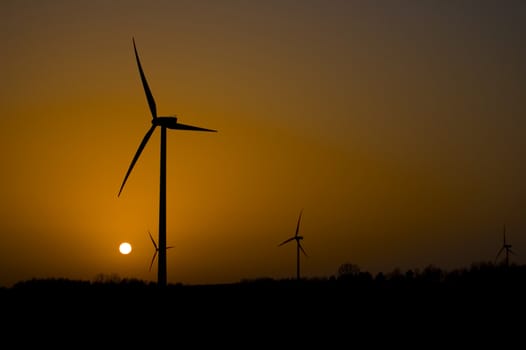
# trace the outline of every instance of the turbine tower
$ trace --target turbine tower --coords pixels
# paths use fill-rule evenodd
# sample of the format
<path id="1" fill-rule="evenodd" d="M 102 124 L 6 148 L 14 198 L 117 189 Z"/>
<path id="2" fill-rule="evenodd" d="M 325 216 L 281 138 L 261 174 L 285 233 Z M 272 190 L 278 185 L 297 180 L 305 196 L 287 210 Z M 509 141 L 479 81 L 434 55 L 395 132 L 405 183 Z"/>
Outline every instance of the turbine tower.
<path id="1" fill-rule="evenodd" d="M 505 257 L 505 266 L 508 267 L 509 267 L 509 254 L 515 254 L 511 249 L 512 245 L 506 243 L 506 227 L 504 224 L 503 231 L 503 244 L 501 248 L 497 254 L 495 260 L 496 263 L 497 261 L 497 260 L 500 255 L 504 250 L 506 254 Z"/>
<path id="2" fill-rule="evenodd" d="M 300 280 L 300 250 L 306 257 L 307 255 L 305 251 L 301 245 L 300 241 L 303 240 L 303 236 L 300 236 L 299 233 L 300 222 L 302 214 L 303 208 L 300 212 L 299 216 L 295 233 L 295 235 L 287 239 L 278 245 L 278 247 L 283 245 L 289 242 L 294 240 L 296 241 L 297 259 L 297 280 Z"/>
<path id="3" fill-rule="evenodd" d="M 163 287 L 167 285 L 166 239 L 166 129 L 212 132 L 218 131 L 179 123 L 176 116 L 158 116 L 155 101 L 148 84 L 140 62 L 134 39 L 132 38 L 136 60 L 142 83 L 152 117 L 151 121 L 152 125 L 146 133 L 138 148 L 125 176 L 118 194 L 119 197 L 129 176 L 136 162 L 156 127 L 160 127 L 161 131 L 160 152 L 160 184 L 159 217 L 159 237 L 158 241 L 159 245 L 158 249 L 159 253 L 158 266 L 158 286 Z"/>
<path id="4" fill-rule="evenodd" d="M 152 258 L 151 263 L 149 267 L 149 271 L 151 271 L 152 266 L 156 257 L 158 253 L 159 249 L 157 245 L 150 232 L 148 230 L 148 233 L 153 244 L 155 250 Z M 166 249 L 173 248 L 172 246 L 167 246 Z"/>

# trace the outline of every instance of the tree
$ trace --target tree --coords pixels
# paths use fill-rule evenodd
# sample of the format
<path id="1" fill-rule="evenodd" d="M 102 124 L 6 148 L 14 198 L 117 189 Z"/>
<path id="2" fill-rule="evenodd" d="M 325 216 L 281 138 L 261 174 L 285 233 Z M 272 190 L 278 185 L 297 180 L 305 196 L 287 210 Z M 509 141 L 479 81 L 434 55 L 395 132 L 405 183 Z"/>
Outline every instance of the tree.
<path id="1" fill-rule="evenodd" d="M 356 264 L 351 263 L 347 262 L 340 265 L 337 272 L 338 279 L 352 277 L 358 275 L 360 272 L 360 267 Z"/>

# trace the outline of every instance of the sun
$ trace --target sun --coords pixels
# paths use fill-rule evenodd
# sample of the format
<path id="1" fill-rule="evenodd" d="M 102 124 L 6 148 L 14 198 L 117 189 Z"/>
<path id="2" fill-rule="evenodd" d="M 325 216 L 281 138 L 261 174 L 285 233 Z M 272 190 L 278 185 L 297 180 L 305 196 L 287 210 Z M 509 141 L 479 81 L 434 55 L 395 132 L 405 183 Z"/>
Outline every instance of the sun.
<path id="1" fill-rule="evenodd" d="M 131 244 L 128 243 L 128 242 L 124 242 L 120 244 L 119 249 L 120 253 L 124 255 L 126 255 L 130 253 L 132 249 Z"/>

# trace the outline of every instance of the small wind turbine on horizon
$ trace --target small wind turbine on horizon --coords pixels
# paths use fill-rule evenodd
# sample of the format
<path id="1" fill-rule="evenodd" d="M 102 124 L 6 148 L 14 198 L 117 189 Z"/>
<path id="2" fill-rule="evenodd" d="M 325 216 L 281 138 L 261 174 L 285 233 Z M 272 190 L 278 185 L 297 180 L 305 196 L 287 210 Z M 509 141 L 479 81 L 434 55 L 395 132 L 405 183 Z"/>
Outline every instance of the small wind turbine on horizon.
<path id="1" fill-rule="evenodd" d="M 149 236 L 153 244 L 155 250 L 152 258 L 151 263 L 149 267 L 149 270 L 150 272 L 153 265 L 155 259 L 158 253 L 159 249 L 154 239 L 149 231 L 148 232 Z M 166 249 L 174 248 L 172 246 L 167 246 Z"/>
<path id="2" fill-rule="evenodd" d="M 155 101 L 144 74 L 136 47 L 134 38 L 132 38 L 135 56 L 143 87 L 145 92 L 150 111 L 152 115 L 151 126 L 142 140 L 125 176 L 118 194 L 119 197 L 129 176 L 134 166 L 140 155 L 157 126 L 161 127 L 160 158 L 160 189 L 159 222 L 159 237 L 158 241 L 159 245 L 158 274 L 158 285 L 162 287 L 166 286 L 167 282 L 166 251 L 166 156 L 166 129 L 212 132 L 217 132 L 217 130 L 207 129 L 190 125 L 179 123 L 176 116 L 158 116 Z"/>
<path id="3" fill-rule="evenodd" d="M 296 241 L 297 259 L 297 280 L 300 280 L 300 250 L 306 256 L 308 256 L 305 251 L 301 245 L 300 241 L 303 240 L 303 236 L 299 235 L 299 230 L 302 214 L 303 208 L 300 212 L 297 223 L 296 232 L 295 230 L 295 235 L 287 239 L 278 245 L 278 247 L 283 245 L 294 240 Z"/>
<path id="4" fill-rule="evenodd" d="M 509 255 L 510 253 L 516 255 L 516 253 L 511 250 L 512 245 L 506 243 L 506 227 L 504 224 L 503 231 L 503 244 L 501 248 L 497 254 L 495 259 L 495 263 L 496 263 L 498 258 L 503 251 L 505 251 L 505 266 L 508 267 L 509 267 Z"/>

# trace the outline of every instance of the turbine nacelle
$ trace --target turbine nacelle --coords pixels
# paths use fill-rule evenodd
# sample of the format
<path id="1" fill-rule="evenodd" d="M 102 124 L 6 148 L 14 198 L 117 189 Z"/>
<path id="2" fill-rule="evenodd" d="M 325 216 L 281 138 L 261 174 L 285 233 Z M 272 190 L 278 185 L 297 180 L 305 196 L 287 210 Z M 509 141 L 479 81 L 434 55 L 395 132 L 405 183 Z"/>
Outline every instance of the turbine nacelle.
<path id="1" fill-rule="evenodd" d="M 160 117 L 153 118 L 151 122 L 152 122 L 153 125 L 158 126 L 163 126 L 169 128 L 176 128 L 174 127 L 177 123 L 177 117 L 175 116 L 158 116 Z"/>
<path id="2" fill-rule="evenodd" d="M 216 130 L 208 129 L 190 125 L 179 123 L 176 116 L 163 116 L 157 117 L 152 119 L 152 127 L 161 126 L 170 129 L 196 131 L 217 132 Z"/>

